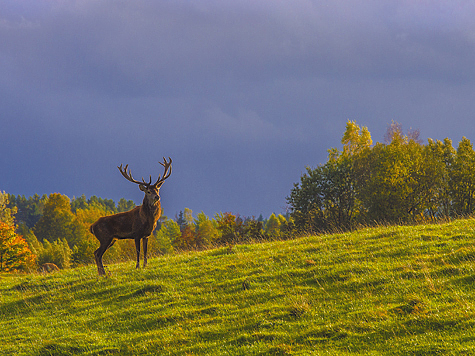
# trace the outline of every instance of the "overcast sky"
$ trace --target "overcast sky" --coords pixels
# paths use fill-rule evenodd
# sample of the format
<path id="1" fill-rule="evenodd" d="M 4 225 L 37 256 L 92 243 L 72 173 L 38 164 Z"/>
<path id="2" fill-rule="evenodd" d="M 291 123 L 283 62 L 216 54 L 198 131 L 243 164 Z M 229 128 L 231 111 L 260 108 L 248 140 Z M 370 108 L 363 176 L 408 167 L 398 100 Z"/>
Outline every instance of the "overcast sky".
<path id="1" fill-rule="evenodd" d="M 384 0 L 280 1 L 260 0 L 169 0 L 132 1 L 102 0 L 0 0 L 0 190 L 17 195 L 60 193 L 70 196 L 93 195 L 118 201 L 122 197 L 141 203 L 143 196 L 136 185 L 126 181 L 115 167 L 128 163 L 135 178 L 156 176 L 164 170 L 158 163 L 164 156 L 173 158 L 173 173 L 161 188 L 163 213 L 171 217 L 186 207 L 210 215 L 229 211 L 247 216 L 285 212 L 287 195 L 306 167 L 326 163 L 327 149 L 339 146 L 348 119 L 369 128 L 374 142 L 383 142 L 386 129 L 393 119 L 405 129 L 419 129 L 423 140 L 451 138 L 456 146 L 463 136 L 475 141 L 475 1 Z"/>

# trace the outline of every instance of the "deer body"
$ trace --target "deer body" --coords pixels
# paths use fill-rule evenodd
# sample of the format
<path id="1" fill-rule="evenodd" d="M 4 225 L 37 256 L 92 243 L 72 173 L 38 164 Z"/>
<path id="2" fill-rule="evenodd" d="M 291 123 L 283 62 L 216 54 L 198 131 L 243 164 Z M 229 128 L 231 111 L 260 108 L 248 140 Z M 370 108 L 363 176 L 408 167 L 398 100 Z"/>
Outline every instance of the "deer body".
<path id="1" fill-rule="evenodd" d="M 156 226 L 157 222 L 161 215 L 161 206 L 159 194 L 159 190 L 164 181 L 171 173 L 171 158 L 168 163 L 164 157 L 164 163 L 160 163 L 166 168 L 163 177 L 159 177 L 156 183 L 152 185 L 150 180 L 147 184 L 142 178 L 142 182 L 134 180 L 127 168 L 127 164 L 123 170 L 122 165 L 118 167 L 124 177 L 131 182 L 139 184 L 139 187 L 145 194 L 142 205 L 135 208 L 127 212 L 120 213 L 113 215 L 99 218 L 95 223 L 91 225 L 90 230 L 100 242 L 100 246 L 94 253 L 96 263 L 99 275 L 105 275 L 105 270 L 102 261 L 103 254 L 119 239 L 134 239 L 136 247 L 137 257 L 136 269 L 140 267 L 140 241 L 143 240 L 144 260 L 144 268 L 147 263 L 147 252 L 148 238 L 152 233 Z"/>

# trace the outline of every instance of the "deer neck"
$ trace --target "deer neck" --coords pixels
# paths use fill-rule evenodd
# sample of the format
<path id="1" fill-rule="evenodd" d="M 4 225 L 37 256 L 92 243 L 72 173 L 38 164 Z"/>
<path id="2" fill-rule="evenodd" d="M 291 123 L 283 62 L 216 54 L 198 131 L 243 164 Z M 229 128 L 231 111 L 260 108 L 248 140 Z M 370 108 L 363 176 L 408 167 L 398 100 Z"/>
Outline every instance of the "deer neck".
<path id="1" fill-rule="evenodd" d="M 160 217 L 161 213 L 161 205 L 159 200 L 154 204 L 152 203 L 145 197 L 139 211 L 140 218 L 143 224 L 142 229 L 143 236 L 148 236 L 152 233 L 156 226 L 157 222 Z"/>
<path id="2" fill-rule="evenodd" d="M 154 203 L 147 198 L 147 196 L 145 196 L 143 200 L 142 207 L 143 212 L 147 214 L 148 215 L 156 215 L 157 211 L 159 213 L 161 209 L 161 205 L 160 200 L 159 200 Z"/>

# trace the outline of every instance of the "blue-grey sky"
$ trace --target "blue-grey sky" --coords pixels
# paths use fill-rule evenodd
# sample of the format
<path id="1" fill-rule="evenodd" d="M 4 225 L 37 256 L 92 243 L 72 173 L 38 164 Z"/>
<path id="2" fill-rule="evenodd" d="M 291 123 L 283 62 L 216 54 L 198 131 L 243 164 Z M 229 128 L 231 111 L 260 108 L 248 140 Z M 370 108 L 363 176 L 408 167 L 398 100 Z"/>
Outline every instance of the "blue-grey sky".
<path id="1" fill-rule="evenodd" d="M 133 0 L 0 0 L 0 190 L 17 195 L 60 193 L 70 196 L 93 195 L 116 200 L 123 197 L 141 203 L 142 195 L 137 186 L 126 181 L 115 166 L 128 163 L 135 178 L 156 176 L 163 171 L 158 162 L 164 156 L 173 158 L 173 173 L 160 190 L 165 215 L 172 216 L 186 207 L 209 215 L 229 211 L 246 216 L 285 212 L 285 198 L 307 165 L 314 167 L 326 161 L 328 148 L 339 147 L 347 119 L 369 128 L 374 141 L 383 141 L 384 132 L 393 119 L 406 129 L 420 129 L 422 139 L 450 137 L 456 145 L 463 136 L 475 141 L 475 1 L 353 0 L 312 1 L 222 0 Z"/>

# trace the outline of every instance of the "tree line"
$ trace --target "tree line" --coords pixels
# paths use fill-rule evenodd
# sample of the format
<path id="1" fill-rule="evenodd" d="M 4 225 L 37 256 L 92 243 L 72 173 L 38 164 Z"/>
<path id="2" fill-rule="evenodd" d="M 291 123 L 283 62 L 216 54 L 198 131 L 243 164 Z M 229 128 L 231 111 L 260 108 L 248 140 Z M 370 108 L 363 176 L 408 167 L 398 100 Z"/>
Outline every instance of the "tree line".
<path id="1" fill-rule="evenodd" d="M 244 243 L 291 238 L 303 233 L 308 233 L 349 230 L 375 224 L 406 224 L 469 216 L 475 212 L 475 153 L 471 143 L 465 136 L 455 149 L 448 137 L 442 141 L 429 139 L 424 145 L 417 131 L 403 132 L 401 125 L 393 122 L 388 128 L 384 142 L 373 144 L 369 130 L 365 127 L 360 127 L 354 122 L 348 121 L 341 141 L 342 149 L 329 149 L 327 162 L 314 168 L 308 167 L 286 199 L 291 212 L 285 216 L 272 214 L 269 218 L 245 217 L 228 212 L 209 217 L 201 212 L 194 217 L 192 211 L 186 208 L 172 219 L 163 215 L 149 240 L 150 256 L 186 250 L 196 250 Z M 88 227 L 100 217 L 130 210 L 135 207 L 134 201 L 120 199 L 116 206 L 114 201 L 93 196 L 88 199 L 84 196 L 71 199 L 59 193 L 28 198 L 0 192 L 0 271 L 30 270 L 45 263 L 55 263 L 60 269 L 94 263 L 94 251 L 99 244 Z M 106 262 L 132 260 L 135 256 L 135 246 L 133 240 L 124 240 L 113 246 L 106 256 Z"/>
<path id="2" fill-rule="evenodd" d="M 31 270 L 46 263 L 53 263 L 62 269 L 94 263 L 94 251 L 99 245 L 97 240 L 89 231 L 89 226 L 100 217 L 130 210 L 136 206 L 133 201 L 122 199 L 116 205 L 113 200 L 104 199 L 93 196 L 88 199 L 84 196 L 71 199 L 64 195 L 57 193 L 42 196 L 36 195 L 28 198 L 0 192 L 0 271 Z M 281 238 L 287 233 L 287 220 L 284 216 L 272 214 L 268 219 L 249 217 L 243 217 L 228 212 L 216 214 L 214 218 L 210 218 L 201 211 L 195 219 L 191 210 L 186 208 L 173 219 L 164 216 L 160 218 L 157 228 L 149 239 L 149 256 L 170 253 L 177 251 L 203 249 L 239 243 Z M 115 244 L 106 257 L 109 262 L 133 260 L 135 256 L 135 245 L 133 240 L 123 240 L 120 244 Z"/>
<path id="3" fill-rule="evenodd" d="M 447 138 L 442 141 L 429 139 L 424 145 L 417 130 L 404 133 L 400 124 L 394 122 L 389 126 L 385 136 L 385 142 L 373 144 L 369 130 L 365 127 L 360 127 L 354 122 L 348 121 L 341 142 L 343 146 L 341 151 L 335 148 L 330 149 L 327 162 L 314 168 L 307 167 L 299 182 L 295 183 L 287 200 L 291 210 L 291 216 L 297 229 L 310 232 L 353 229 L 362 226 L 385 223 L 394 224 L 406 224 L 473 215 L 475 209 L 475 153 L 470 140 L 464 137 L 454 149 L 451 140 Z"/>

